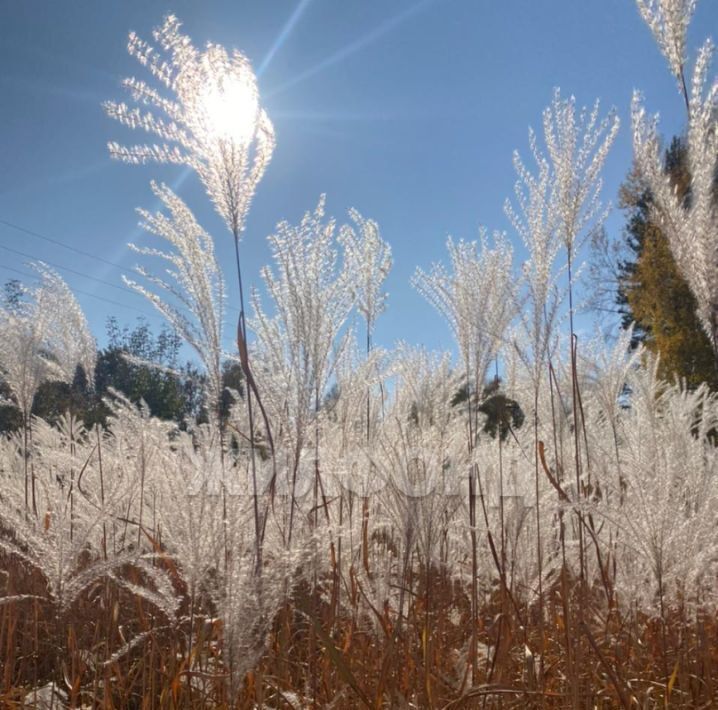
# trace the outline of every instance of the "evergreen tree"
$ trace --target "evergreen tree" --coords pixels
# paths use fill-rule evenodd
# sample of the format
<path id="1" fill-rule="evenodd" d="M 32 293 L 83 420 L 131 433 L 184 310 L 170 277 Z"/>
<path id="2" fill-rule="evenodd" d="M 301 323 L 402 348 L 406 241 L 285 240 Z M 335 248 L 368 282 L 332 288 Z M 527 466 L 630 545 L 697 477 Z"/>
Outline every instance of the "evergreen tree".
<path id="1" fill-rule="evenodd" d="M 635 168 L 621 188 L 620 203 L 627 215 L 626 238 L 629 256 L 619 263 L 619 284 L 617 300 L 624 328 L 634 322 L 634 344 L 641 342 L 652 352 L 660 354 L 660 373 L 666 379 L 682 378 L 693 388 L 706 381 L 714 389 L 718 387 L 718 380 L 712 348 L 696 314 L 696 301 L 686 281 L 681 275 L 672 254 L 667 237 L 651 216 L 651 194 Z M 665 170 L 670 175 L 677 192 L 685 200 L 690 200 L 690 177 L 686 168 L 686 153 L 683 140 L 675 137 L 665 155 Z"/>
<path id="2" fill-rule="evenodd" d="M 22 426 L 22 416 L 20 411 L 11 401 L 11 392 L 10 388 L 0 375 L 0 433 L 7 431 L 14 431 L 18 429 Z M 2 299 L 2 306 L 10 311 L 16 309 L 22 297 L 22 290 L 21 283 L 15 279 L 7 281 L 3 286 Z"/>
<path id="3" fill-rule="evenodd" d="M 115 318 L 109 318 L 107 328 L 109 341 L 107 347 L 98 351 L 94 387 L 90 387 L 84 372 L 79 366 L 73 382 L 46 381 L 40 385 L 33 401 L 32 413 L 48 421 L 54 421 L 69 410 L 82 418 L 88 427 L 98 423 L 104 425 L 108 414 L 104 399 L 113 390 L 120 392 L 134 402 L 144 401 L 153 416 L 181 424 L 188 419 L 200 420 L 204 417 L 203 384 L 202 375 L 191 362 L 180 363 L 180 337 L 165 325 L 155 336 L 146 321 L 140 319 L 134 327 L 120 327 Z M 22 424 L 21 413 L 12 403 L 3 404 L 4 399 L 9 402 L 9 389 L 0 377 L 0 432 L 17 430 Z M 6 307 L 11 307 L 20 297 L 19 284 L 9 281 L 4 288 L 3 300 Z M 236 372 L 237 368 L 227 364 L 225 368 L 225 385 L 241 392 L 241 381 Z M 231 397 L 225 405 L 228 409 Z"/>
<path id="4" fill-rule="evenodd" d="M 109 342 L 107 347 L 98 353 L 96 389 L 100 396 L 106 396 L 109 389 L 119 390 L 133 402 L 145 401 L 153 416 L 180 423 L 189 416 L 197 416 L 201 410 L 200 390 L 195 384 L 201 374 L 189 363 L 180 364 L 179 354 L 181 343 L 179 336 L 165 326 L 154 336 L 147 322 L 140 318 L 134 328 L 120 328 L 115 318 L 109 318 L 107 328 Z M 104 418 L 105 411 L 100 416 Z"/>
<path id="5" fill-rule="evenodd" d="M 506 395 L 501 389 L 501 378 L 495 377 L 485 384 L 480 399 L 477 393 L 472 393 L 472 398 L 477 406 L 478 411 L 486 416 L 482 431 L 495 439 L 498 435 L 502 441 L 506 441 L 510 432 L 521 428 L 525 420 L 525 415 L 519 403 Z M 469 388 L 465 382 L 454 395 L 451 402 L 452 406 L 462 406 L 469 400 Z"/>

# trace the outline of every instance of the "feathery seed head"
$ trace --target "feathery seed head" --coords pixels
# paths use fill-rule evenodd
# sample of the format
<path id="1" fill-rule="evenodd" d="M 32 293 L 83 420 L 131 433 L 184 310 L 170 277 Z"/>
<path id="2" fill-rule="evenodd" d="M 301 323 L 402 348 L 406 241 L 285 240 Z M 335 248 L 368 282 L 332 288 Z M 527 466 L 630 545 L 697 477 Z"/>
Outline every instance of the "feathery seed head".
<path id="1" fill-rule="evenodd" d="M 154 33 L 160 52 L 134 34 L 130 34 L 128 50 L 173 97 L 167 98 L 153 86 L 134 78 L 125 79 L 124 85 L 136 105 L 133 109 L 123 102 L 105 102 L 104 107 L 108 115 L 131 128 L 139 128 L 155 135 L 161 140 L 161 144 L 126 146 L 113 142 L 108 147 L 113 157 L 134 164 L 152 161 L 187 165 L 197 172 L 217 210 L 235 237 L 239 238 L 251 200 L 271 158 L 275 143 L 273 126 L 260 103 L 256 77 L 246 56 L 236 50 L 229 54 L 221 45 L 209 43 L 203 53 L 194 47 L 188 37 L 180 33 L 180 24 L 176 17 L 170 15 Z"/>

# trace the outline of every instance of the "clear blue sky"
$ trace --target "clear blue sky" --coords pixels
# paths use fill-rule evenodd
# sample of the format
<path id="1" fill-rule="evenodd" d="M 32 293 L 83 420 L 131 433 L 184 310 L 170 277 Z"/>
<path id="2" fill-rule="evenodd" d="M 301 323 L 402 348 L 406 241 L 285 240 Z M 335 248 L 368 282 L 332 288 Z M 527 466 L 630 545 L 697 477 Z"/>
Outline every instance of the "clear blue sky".
<path id="1" fill-rule="evenodd" d="M 122 96 L 119 81 L 128 75 L 146 76 L 125 49 L 129 29 L 148 39 L 165 14 L 176 13 L 198 46 L 210 40 L 243 50 L 260 72 L 260 88 L 277 133 L 278 148 L 253 205 L 243 246 L 247 281 L 257 284 L 259 267 L 269 260 L 265 237 L 280 219 L 295 221 L 326 191 L 329 211 L 341 219 L 351 205 L 378 221 L 394 252 L 395 266 L 389 282 L 390 306 L 378 329 L 377 340 L 388 346 L 399 338 L 437 348 L 450 346 L 448 329 L 407 283 L 415 268 L 444 258 L 446 235 L 474 239 L 479 225 L 508 230 L 501 205 L 513 188 L 512 149 L 527 153 L 527 125 L 536 125 L 555 85 L 585 104 L 600 96 L 605 108 L 616 106 L 624 125 L 605 169 L 605 198 L 613 201 L 631 160 L 628 111 L 633 88 L 643 89 L 649 109 L 661 112 L 665 134 L 681 130 L 684 111 L 670 74 L 631 0 L 205 0 L 125 0 L 121 2 L 6 0 L 0 1 L 0 218 L 106 260 L 100 262 L 0 223 L 0 281 L 15 277 L 27 259 L 7 247 L 113 284 L 115 288 L 60 268 L 88 315 L 92 328 L 102 342 L 106 316 L 113 314 L 128 324 L 141 312 L 152 315 L 150 304 L 122 288 L 118 264 L 128 270 L 137 260 L 125 245 L 130 240 L 147 243 L 136 227 L 135 206 L 153 206 L 148 183 L 153 176 L 174 184 L 218 242 L 218 252 L 231 275 L 231 243 L 193 176 L 182 181 L 179 169 L 153 166 L 133 168 L 109 160 L 106 140 L 126 137 L 120 126 L 105 117 L 99 103 Z M 718 2 L 701 0 L 689 37 L 691 50 L 708 34 L 718 34 Z M 620 214 L 614 214 L 607 225 L 615 235 L 621 232 Z"/>

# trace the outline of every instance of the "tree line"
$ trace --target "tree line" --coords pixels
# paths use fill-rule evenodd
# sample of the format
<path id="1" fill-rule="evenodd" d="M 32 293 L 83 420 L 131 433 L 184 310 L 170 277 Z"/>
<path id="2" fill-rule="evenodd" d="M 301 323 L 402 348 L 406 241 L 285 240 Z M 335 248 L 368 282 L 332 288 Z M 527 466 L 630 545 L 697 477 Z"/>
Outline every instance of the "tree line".
<path id="1" fill-rule="evenodd" d="M 34 399 L 32 410 L 34 415 L 51 422 L 70 410 L 88 426 L 105 425 L 109 410 L 106 400 L 118 391 L 134 403 L 144 402 L 151 415 L 184 427 L 187 421 L 202 422 L 206 417 L 206 403 L 204 399 L 204 374 L 189 360 L 184 360 L 181 355 L 181 337 L 165 324 L 155 334 L 145 318 L 140 318 L 131 326 L 121 326 L 115 317 L 110 317 L 106 324 L 107 346 L 98 349 L 94 383 L 90 383 L 79 366 L 72 384 L 48 380 L 41 384 Z M 0 433 L 18 430 L 22 425 L 22 413 L 9 400 L 9 389 L 0 375 Z M 224 398 L 220 406 L 226 416 L 233 401 L 233 394 L 242 392 L 241 366 L 227 359 L 223 367 Z M 3 299 L 6 307 L 11 307 L 21 296 L 21 287 L 17 281 L 10 281 L 4 285 Z"/>

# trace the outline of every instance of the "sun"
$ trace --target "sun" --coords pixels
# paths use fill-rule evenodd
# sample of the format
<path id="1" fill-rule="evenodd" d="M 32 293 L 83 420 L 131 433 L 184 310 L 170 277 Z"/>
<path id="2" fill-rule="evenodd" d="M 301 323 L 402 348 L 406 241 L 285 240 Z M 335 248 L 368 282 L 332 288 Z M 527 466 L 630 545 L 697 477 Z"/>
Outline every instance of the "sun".
<path id="1" fill-rule="evenodd" d="M 207 129 L 214 137 L 240 145 L 245 145 L 251 142 L 255 134 L 259 107 L 257 91 L 253 83 L 238 77 L 228 76 L 205 89 L 201 97 L 201 104 L 205 119 Z"/>

